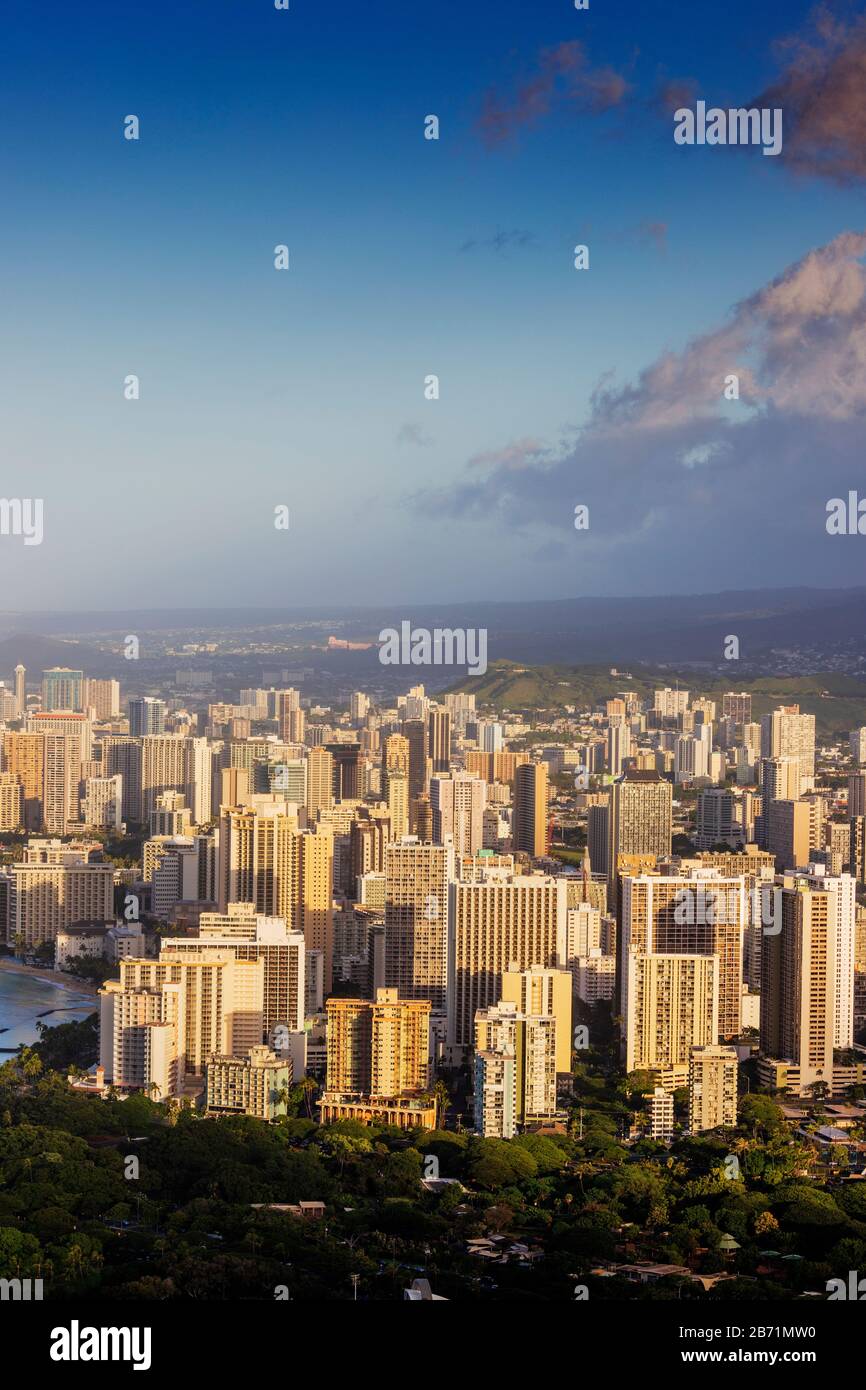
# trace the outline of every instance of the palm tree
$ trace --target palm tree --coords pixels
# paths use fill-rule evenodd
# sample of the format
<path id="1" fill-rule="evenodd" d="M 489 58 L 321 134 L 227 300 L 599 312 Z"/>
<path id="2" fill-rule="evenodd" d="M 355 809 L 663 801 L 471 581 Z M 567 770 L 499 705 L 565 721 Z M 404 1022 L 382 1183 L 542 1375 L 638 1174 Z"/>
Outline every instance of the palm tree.
<path id="1" fill-rule="evenodd" d="M 436 1118 L 437 1128 L 444 1128 L 447 1109 L 450 1102 L 450 1096 L 447 1086 L 441 1078 L 436 1081 L 433 1094 L 436 1104 Z"/>
<path id="2" fill-rule="evenodd" d="M 273 1092 L 273 1100 L 276 1107 L 282 1106 L 287 1108 L 289 1099 L 289 1088 L 285 1085 L 283 1085 Z"/>
<path id="3" fill-rule="evenodd" d="M 305 1107 L 308 1117 L 312 1120 L 313 1116 L 312 1109 L 312 1094 L 317 1089 L 317 1084 L 314 1078 L 306 1074 L 301 1083 L 302 1088 L 304 1093 Z"/>
<path id="4" fill-rule="evenodd" d="M 23 1048 L 20 1054 L 20 1063 L 22 1072 L 25 1077 L 29 1079 L 37 1077 L 42 1072 L 42 1062 L 38 1054 L 31 1049 L 27 1048 Z"/>
<path id="5" fill-rule="evenodd" d="M 591 1174 L 594 1170 L 594 1166 L 592 1162 L 586 1161 L 582 1161 L 574 1164 L 574 1172 L 577 1177 L 582 1195 L 585 1195 L 584 1184 L 583 1180 L 586 1175 Z"/>

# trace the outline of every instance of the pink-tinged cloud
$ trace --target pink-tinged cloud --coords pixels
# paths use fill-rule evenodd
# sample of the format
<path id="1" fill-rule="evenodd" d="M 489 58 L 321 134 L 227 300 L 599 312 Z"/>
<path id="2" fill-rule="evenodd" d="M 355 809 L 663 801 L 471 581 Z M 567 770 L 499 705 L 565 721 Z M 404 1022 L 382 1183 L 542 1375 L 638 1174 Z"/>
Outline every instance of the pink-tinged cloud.
<path id="1" fill-rule="evenodd" d="M 782 160 L 797 172 L 825 177 L 844 185 L 866 179 L 866 18 L 861 17 L 850 23 L 835 20 L 823 6 L 814 13 L 809 34 L 787 38 L 777 46 L 785 66 L 780 78 L 750 104 L 780 108 L 784 111 Z"/>
<path id="2" fill-rule="evenodd" d="M 650 104 L 655 109 L 667 118 L 672 118 L 674 112 L 681 107 L 692 107 L 700 93 L 698 83 L 692 78 L 667 80 L 659 85 Z"/>
<path id="3" fill-rule="evenodd" d="M 667 250 L 667 244 L 668 222 L 653 220 L 643 220 L 634 231 L 639 241 L 653 243 L 660 254 L 665 254 Z"/>
<path id="4" fill-rule="evenodd" d="M 479 523 L 502 522 L 517 532 L 569 532 L 575 503 L 589 505 L 592 524 L 580 544 L 585 558 L 632 546 L 651 563 L 659 544 L 675 544 L 698 528 L 733 537 L 745 549 L 766 544 L 767 530 L 783 523 L 797 532 L 796 545 L 824 536 L 825 499 L 843 495 L 862 478 L 866 388 L 866 233 L 847 232 L 803 257 L 733 308 L 727 320 L 691 340 L 680 350 L 663 351 L 632 381 L 617 387 L 608 375 L 599 382 L 580 436 L 549 445 L 530 438 L 476 456 L 455 484 L 444 490 L 429 490 L 413 500 L 424 513 Z M 734 374 L 740 383 L 737 403 L 726 398 L 725 388 Z"/>
<path id="5" fill-rule="evenodd" d="M 519 129 L 535 126 L 556 110 L 603 112 L 621 104 L 629 88 L 624 76 L 609 67 L 591 68 L 582 43 L 575 39 L 541 51 L 533 73 L 508 94 L 492 89 L 486 93 L 478 127 L 483 140 L 491 148 L 508 141 Z"/>
<path id="6" fill-rule="evenodd" d="M 494 468 L 509 472 L 519 471 L 536 464 L 550 452 L 549 448 L 539 441 L 526 437 L 498 450 L 484 452 L 471 457 L 467 464 L 467 468 Z"/>

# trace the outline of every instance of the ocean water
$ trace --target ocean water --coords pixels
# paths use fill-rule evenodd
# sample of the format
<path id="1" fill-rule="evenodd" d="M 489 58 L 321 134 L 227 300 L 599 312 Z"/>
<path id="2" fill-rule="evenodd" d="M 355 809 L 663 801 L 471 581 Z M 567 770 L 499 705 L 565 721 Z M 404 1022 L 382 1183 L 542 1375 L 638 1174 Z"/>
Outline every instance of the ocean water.
<path id="1" fill-rule="evenodd" d="M 38 1041 L 37 1020 L 49 1025 L 83 1019 L 99 1008 L 96 996 L 86 994 L 72 987 L 63 987 L 51 981 L 0 968 L 0 1031 L 0 1047 L 0 1062 L 22 1044 L 31 1044 Z"/>

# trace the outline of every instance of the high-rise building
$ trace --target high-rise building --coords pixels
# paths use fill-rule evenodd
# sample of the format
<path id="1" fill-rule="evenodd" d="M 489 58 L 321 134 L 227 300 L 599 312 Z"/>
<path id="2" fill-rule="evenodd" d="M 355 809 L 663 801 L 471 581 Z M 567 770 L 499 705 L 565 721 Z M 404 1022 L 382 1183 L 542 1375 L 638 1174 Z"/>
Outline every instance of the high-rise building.
<path id="1" fill-rule="evenodd" d="M 330 743 L 325 746 L 332 758 L 332 792 L 334 800 L 340 801 L 360 799 L 363 793 L 360 743 Z"/>
<path id="2" fill-rule="evenodd" d="M 848 776 L 848 816 L 852 819 L 859 816 L 866 816 L 866 772 L 857 772 Z"/>
<path id="3" fill-rule="evenodd" d="M 184 1051 L 185 1021 L 185 992 L 182 984 L 163 981 L 158 985 L 139 988 L 130 983 L 125 989 L 119 981 L 111 980 L 100 990 L 100 1065 L 105 1081 L 122 1093 L 140 1091 L 157 1101 L 181 1094 L 186 1074 Z"/>
<path id="4" fill-rule="evenodd" d="M 226 913 L 229 903 L 254 903 L 260 915 L 282 918 L 291 929 L 302 932 L 308 949 L 323 951 L 325 988 L 329 992 L 332 981 L 333 921 L 332 883 L 334 847 L 332 834 L 299 829 L 296 817 L 289 814 L 286 801 L 261 798 L 248 807 L 223 809 L 220 821 L 218 901 L 221 913 Z"/>
<path id="5" fill-rule="evenodd" d="M 11 889 L 7 935 L 7 944 L 30 950 L 55 938 L 59 930 L 79 922 L 114 923 L 114 870 L 111 864 L 76 862 L 71 852 L 65 863 L 16 863 L 11 868 Z"/>
<path id="6" fill-rule="evenodd" d="M 151 813 L 155 808 L 157 797 L 166 790 L 186 791 L 188 765 L 187 761 L 188 741 L 184 734 L 147 735 L 141 739 L 141 819 L 147 822 Z"/>
<path id="7" fill-rule="evenodd" d="M 212 782 L 213 762 L 211 749 L 206 738 L 192 737 L 186 739 L 183 754 L 183 789 L 194 825 L 203 825 L 211 820 L 212 806 Z"/>
<path id="8" fill-rule="evenodd" d="M 855 909 L 854 991 L 854 1017 L 855 1041 L 861 1041 L 866 1028 L 866 908 L 859 905 Z"/>
<path id="9" fill-rule="evenodd" d="M 241 807 L 249 804 L 251 795 L 250 770 L 239 766 L 220 767 L 214 790 L 215 794 L 211 809 L 218 816 L 222 807 Z"/>
<path id="10" fill-rule="evenodd" d="M 305 759 L 300 758 L 267 764 L 268 791 L 280 794 L 287 802 L 302 807 L 306 807 L 307 795 L 307 763 Z"/>
<path id="11" fill-rule="evenodd" d="M 543 763 L 532 763 L 516 768 L 513 810 L 512 844 L 515 851 L 523 852 L 534 858 L 545 857 L 549 846 L 548 825 L 548 776 L 547 765 Z"/>
<path id="12" fill-rule="evenodd" d="M 354 892 L 357 878 L 371 872 L 384 872 L 385 846 L 391 839 L 388 816 L 380 814 L 354 819 L 351 825 L 349 834 L 350 846 L 350 891 Z"/>
<path id="13" fill-rule="evenodd" d="M 599 1001 L 613 1001 L 615 991 L 616 959 L 614 954 L 604 953 L 600 947 L 591 948 L 585 955 L 573 957 L 570 962 L 574 983 L 574 991 L 578 998 L 588 1005 L 592 1005 Z"/>
<path id="14" fill-rule="evenodd" d="M 112 777 L 89 777 L 84 782 L 85 792 L 81 807 L 81 817 L 85 825 L 94 828 L 103 828 L 119 831 L 122 825 L 122 779 L 119 774 Z"/>
<path id="15" fill-rule="evenodd" d="M 607 796 L 587 808 L 587 847 L 593 868 L 608 877 L 608 863 L 610 851 L 610 808 Z"/>
<path id="16" fill-rule="evenodd" d="M 130 822 L 142 822 L 141 802 L 142 748 L 140 739 L 124 735 L 110 735 L 102 739 L 103 775 L 108 776 L 121 775 L 123 791 L 122 812 L 123 820 Z"/>
<path id="17" fill-rule="evenodd" d="M 18 779 L 22 789 L 24 829 L 39 830 L 43 825 L 43 815 L 45 767 L 45 744 L 43 735 L 35 733 L 23 733 L 15 731 L 6 731 L 3 736 L 4 765 L 8 774 Z"/>
<path id="18" fill-rule="evenodd" d="M 83 671 L 59 667 L 44 670 L 42 682 L 42 708 L 44 712 L 61 711 L 81 711 L 83 707 L 82 702 L 82 688 L 84 677 Z"/>
<path id="19" fill-rule="evenodd" d="M 359 726 L 366 720 L 370 707 L 370 701 L 367 695 L 359 691 L 355 691 L 350 698 L 350 719 L 352 723 Z"/>
<path id="20" fill-rule="evenodd" d="M 146 696 L 144 697 L 131 697 L 128 701 L 129 729 L 130 736 L 135 737 L 158 736 L 164 734 L 165 726 L 166 703 L 162 700 Z"/>
<path id="21" fill-rule="evenodd" d="M 514 784 L 517 767 L 527 764 L 530 756 L 524 751 L 517 752 L 495 751 L 483 751 L 469 750 L 465 756 L 466 771 L 471 775 L 479 777 L 488 784 L 499 783 Z"/>
<path id="22" fill-rule="evenodd" d="M 245 1058 L 213 1055 L 206 1064 L 206 1108 L 209 1113 L 226 1114 L 245 1114 L 271 1123 L 287 1112 L 286 1093 L 294 1078 L 291 1057 L 278 1055 L 265 1045 L 252 1047 Z"/>
<path id="23" fill-rule="evenodd" d="M 385 946 L 387 987 L 398 990 L 400 998 L 406 1000 L 428 999 L 434 1014 L 443 1018 L 446 1012 L 448 977 L 448 886 L 455 874 L 454 847 L 419 843 L 416 839 L 405 838 L 402 842 L 388 845 L 385 854 Z"/>
<path id="24" fill-rule="evenodd" d="M 866 763 L 866 726 L 862 726 L 850 732 L 849 738 L 852 755 L 855 762 L 861 765 Z"/>
<path id="25" fill-rule="evenodd" d="M 675 690 L 667 687 L 660 690 L 654 690 L 654 710 L 660 717 L 672 719 L 686 712 L 688 708 L 689 692 L 685 690 Z"/>
<path id="26" fill-rule="evenodd" d="M 658 954 L 654 955 L 631 952 L 627 962 L 623 1049 L 626 1071 L 647 1070 L 660 1072 L 660 1084 L 668 1091 L 686 1082 L 692 1047 L 717 1044 L 718 1038 L 718 957 L 711 955 Z"/>
<path id="27" fill-rule="evenodd" d="M 383 792 L 387 801 L 390 830 L 389 835 L 392 840 L 398 841 L 408 835 L 409 825 L 408 779 L 406 772 L 395 769 L 384 772 Z"/>
<path id="28" fill-rule="evenodd" d="M 78 821 L 80 812 L 81 746 L 79 734 L 71 729 L 69 732 L 43 733 L 43 779 L 41 828 L 50 834 L 66 834 L 69 823 Z"/>
<path id="29" fill-rule="evenodd" d="M 19 719 L 23 718 L 26 712 L 26 668 L 20 663 L 15 666 L 15 694 L 16 716 Z"/>
<path id="30" fill-rule="evenodd" d="M 781 870 L 791 870 L 807 867 L 815 850 L 820 849 L 823 843 L 823 823 L 820 803 L 806 800 L 774 800 L 766 807 L 762 819 L 766 832 L 766 849 L 775 855 L 777 868 Z"/>
<path id="31" fill-rule="evenodd" d="M 787 757 L 761 758 L 759 765 L 759 773 L 764 814 L 766 816 L 771 802 L 779 800 L 798 800 L 800 795 L 801 773 L 799 758 Z"/>
<path id="32" fill-rule="evenodd" d="M 308 820 L 314 822 L 319 811 L 329 809 L 333 806 L 334 798 L 333 790 L 334 766 L 332 755 L 325 747 L 315 747 L 310 750 L 307 760 L 307 799 L 306 804 Z"/>
<path id="33" fill-rule="evenodd" d="M 824 847 L 828 872 L 833 875 L 838 875 L 847 867 L 850 861 L 850 821 L 825 821 L 824 826 Z"/>
<path id="34" fill-rule="evenodd" d="M 501 1002 L 514 1004 L 520 1014 L 555 1019 L 555 1068 L 558 1073 L 572 1074 L 572 1002 L 573 984 L 571 971 L 540 966 L 532 966 L 525 970 L 503 972 Z"/>
<path id="35" fill-rule="evenodd" d="M 621 775 L 625 761 L 631 756 L 632 749 L 631 732 L 624 720 L 619 723 L 611 723 L 607 737 L 607 768 L 615 778 Z"/>
<path id="36" fill-rule="evenodd" d="M 428 723 L 428 750 L 433 774 L 449 773 L 451 756 L 451 713 L 446 709 L 434 707 L 429 710 Z"/>
<path id="37" fill-rule="evenodd" d="M 426 719 L 407 719 L 402 726 L 402 732 L 408 744 L 409 760 L 409 804 L 428 791 L 429 779 L 428 724 Z"/>
<path id="38" fill-rule="evenodd" d="M 866 886 L 866 816 L 861 815 L 850 819 L 849 852 L 848 860 L 850 865 L 850 870 L 857 882 L 858 886 Z"/>
<path id="39" fill-rule="evenodd" d="M 104 721 L 119 717 L 120 710 L 120 686 L 118 681 L 113 679 L 85 679 L 83 683 L 82 698 L 82 706 L 85 711 L 92 710 L 97 720 Z"/>
<path id="40" fill-rule="evenodd" d="M 21 831 L 24 827 L 24 795 L 22 782 L 17 773 L 0 771 L 0 831 Z"/>
<path id="41" fill-rule="evenodd" d="M 815 763 L 815 716 L 811 714 L 801 714 L 798 705 L 780 707 L 761 718 L 762 736 L 762 755 L 766 758 L 796 757 L 800 765 L 800 796 L 814 785 Z"/>
<path id="42" fill-rule="evenodd" d="M 715 956 L 718 960 L 718 1032 L 724 1038 L 736 1038 L 740 1035 L 743 973 L 742 944 L 749 920 L 749 904 L 744 876 L 723 878 L 716 869 L 697 869 L 683 876 L 663 876 L 650 873 L 623 877 L 620 913 L 619 948 L 620 981 L 627 984 L 628 959 L 633 952 Z"/>
<path id="43" fill-rule="evenodd" d="M 351 1114 L 358 1118 L 374 1118 L 364 1114 L 365 1103 L 380 1101 L 394 1102 L 419 1100 L 427 1090 L 430 1076 L 430 1001 L 399 999 L 396 989 L 378 989 L 374 1001 L 333 998 L 327 1001 L 327 1056 L 326 1085 L 322 1100 L 322 1118 L 332 1119 Z"/>
<path id="44" fill-rule="evenodd" d="M 131 994 L 160 994 L 166 985 L 180 986 L 176 1013 L 177 1045 L 183 1073 L 203 1076 L 208 1059 L 214 1054 L 241 1057 L 263 1040 L 263 960 L 240 960 L 228 955 L 172 955 L 153 960 L 131 958 L 120 961 L 120 980 L 107 982 L 100 992 L 100 1062 L 106 1069 L 106 1079 L 123 1088 L 137 1084 L 118 1072 L 118 1058 L 122 1062 L 128 1049 L 124 1035 L 128 1017 L 124 996 Z"/>
<path id="45" fill-rule="evenodd" d="M 555 1017 L 551 1014 L 533 1015 L 523 1012 L 515 1002 L 503 1000 L 494 1006 L 478 1011 L 475 1018 L 475 1128 L 485 1137 L 508 1138 L 523 1124 L 551 1121 L 557 1112 L 557 1034 Z M 513 1059 L 514 1067 L 496 1065 L 495 1057 Z M 511 1086 L 512 1096 L 505 1093 L 505 1086 Z"/>
<path id="46" fill-rule="evenodd" d="M 382 752 L 382 761 L 383 771 L 396 771 L 404 773 L 408 780 L 409 772 L 409 740 L 402 734 L 391 734 L 384 741 Z"/>
<path id="47" fill-rule="evenodd" d="M 690 783 L 700 778 L 709 778 L 710 772 L 711 742 L 706 735 L 709 731 L 708 726 L 701 726 L 696 736 L 684 735 L 677 738 L 675 749 L 675 782 L 680 783 Z"/>
<path id="48" fill-rule="evenodd" d="M 303 933 L 289 930 L 283 919 L 259 915 L 253 903 L 230 903 L 226 913 L 201 913 L 198 938 L 166 938 L 162 944 L 161 956 L 198 956 L 208 958 L 227 955 L 240 960 L 263 960 L 263 1036 L 269 1036 L 281 1025 L 295 1034 L 304 1028 L 306 984 L 306 951 Z"/>
<path id="49" fill-rule="evenodd" d="M 25 722 L 25 731 L 46 734 L 59 734 L 76 740 L 78 757 L 81 762 L 89 761 L 92 755 L 92 725 L 90 720 L 83 712 L 61 711 L 46 712 L 38 711 L 28 715 Z"/>
<path id="50" fill-rule="evenodd" d="M 502 997 L 502 980 L 506 972 L 523 972 L 535 967 L 558 970 L 566 964 L 567 888 L 565 880 L 542 876 L 484 869 L 475 881 L 456 881 L 450 886 L 450 913 L 453 947 L 453 962 L 448 1009 L 449 1042 L 461 1048 L 471 1046 L 476 1011 L 497 1004 Z"/>
<path id="51" fill-rule="evenodd" d="M 145 840 L 142 849 L 144 881 L 151 884 L 151 912 L 160 919 L 166 920 L 177 903 L 198 900 L 200 879 L 200 841 L 191 835 L 158 836 Z"/>
<path id="52" fill-rule="evenodd" d="M 409 815 L 410 824 L 414 824 L 416 837 L 423 843 L 429 843 L 434 840 L 433 821 L 433 811 L 429 794 L 425 793 L 415 799 L 410 806 Z"/>
<path id="53" fill-rule="evenodd" d="M 171 789 L 157 795 L 155 807 L 149 818 L 149 828 L 151 837 L 164 836 L 189 835 L 192 833 L 192 818 L 185 794 Z"/>
<path id="54" fill-rule="evenodd" d="M 689 1130 L 693 1134 L 722 1127 L 734 1127 L 737 1121 L 738 1071 L 738 1055 L 735 1048 L 727 1046 L 705 1046 L 692 1049 L 689 1071 Z"/>
<path id="55" fill-rule="evenodd" d="M 662 1087 L 657 1086 L 649 1098 L 648 1105 L 649 1124 L 648 1131 L 648 1136 L 656 1142 L 667 1143 L 674 1137 L 674 1097 Z"/>
<path id="56" fill-rule="evenodd" d="M 474 1124 L 477 1132 L 487 1138 L 511 1139 L 517 1132 L 517 1120 L 516 1116 L 518 1088 L 517 1071 L 518 1064 L 516 1052 L 505 1045 L 498 1051 L 476 1049 L 474 1056 Z"/>
<path id="57" fill-rule="evenodd" d="M 706 788 L 699 793 L 697 803 L 695 844 L 699 850 L 710 850 L 719 843 L 736 847 L 742 840 L 742 828 L 736 820 L 736 798 L 731 791 L 719 788 Z"/>
<path id="58" fill-rule="evenodd" d="M 821 1082 L 832 1089 L 835 1040 L 845 1013 L 853 1020 L 853 966 L 843 988 L 839 990 L 839 909 L 837 889 L 808 877 L 785 875 L 776 881 L 781 889 L 781 920 L 778 931 L 766 934 L 762 949 L 762 976 L 760 1016 L 760 1048 L 765 1058 L 786 1063 L 787 1088 L 797 1094 L 808 1095 L 813 1084 Z"/>
<path id="59" fill-rule="evenodd" d="M 750 693 L 744 692 L 727 692 L 723 695 L 722 708 L 723 717 L 730 717 L 738 724 L 746 724 L 751 722 L 752 716 L 752 698 Z"/>
<path id="60" fill-rule="evenodd" d="M 483 846 L 483 817 L 486 786 L 480 779 L 458 773 L 451 777 L 432 777 L 430 785 L 430 801 L 432 812 L 432 837 L 438 844 L 446 843 L 448 835 L 452 837 L 457 854 L 476 854 Z"/>
<path id="61" fill-rule="evenodd" d="M 608 872 L 609 881 L 615 884 L 620 855 L 649 855 L 662 856 L 670 853 L 672 840 L 672 785 L 657 772 L 633 770 L 612 786 L 608 823 L 609 827 Z"/>
<path id="62" fill-rule="evenodd" d="M 304 711 L 298 707 L 285 707 L 285 694 L 281 694 L 279 698 L 279 709 L 278 722 L 280 738 L 286 742 L 298 744 L 304 742 L 306 722 Z"/>

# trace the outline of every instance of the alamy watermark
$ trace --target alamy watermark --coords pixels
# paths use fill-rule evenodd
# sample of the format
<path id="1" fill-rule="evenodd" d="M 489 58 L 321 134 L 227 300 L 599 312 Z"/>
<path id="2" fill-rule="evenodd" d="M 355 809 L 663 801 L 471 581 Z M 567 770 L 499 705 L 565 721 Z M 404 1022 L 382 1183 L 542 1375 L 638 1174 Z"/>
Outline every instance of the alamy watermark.
<path id="1" fill-rule="evenodd" d="M 674 897 L 674 920 L 677 925 L 710 925 L 739 924 L 741 920 L 741 891 L 737 888 L 730 889 L 702 885 L 678 890 Z M 765 935 L 778 935 L 781 929 L 782 890 L 768 885 L 764 888 L 757 887 L 747 891 L 748 921 L 761 924 Z"/>
<path id="2" fill-rule="evenodd" d="M 44 504 L 42 498 L 0 498 L 0 536 L 22 536 L 25 545 L 41 545 L 43 538 L 43 520 Z"/>
<path id="3" fill-rule="evenodd" d="M 707 108 L 706 101 L 698 100 L 694 111 L 683 106 L 674 112 L 674 141 L 680 145 L 762 145 L 764 156 L 776 156 L 781 152 L 783 143 L 783 113 L 781 108 Z"/>
<path id="4" fill-rule="evenodd" d="M 411 622 L 403 620 L 399 631 L 394 628 L 383 629 L 379 635 L 379 659 L 382 665 L 447 665 L 466 666 L 471 675 L 484 675 L 487 669 L 487 629 L 437 629 L 413 628 Z"/>
<path id="5" fill-rule="evenodd" d="M 43 1297 L 43 1279 L 0 1278 L 0 1301 L 41 1301 Z"/>
<path id="6" fill-rule="evenodd" d="M 834 1278 L 827 1281 L 828 1301 L 866 1301 L 866 1278 L 860 1278 L 858 1271 L 849 1271 L 847 1281 L 841 1278 Z"/>

